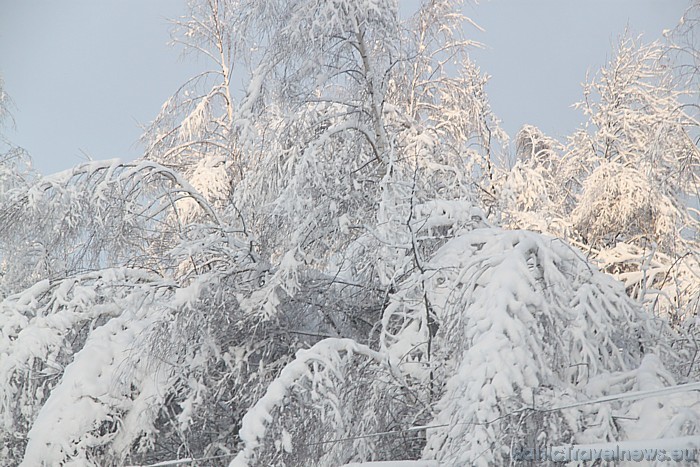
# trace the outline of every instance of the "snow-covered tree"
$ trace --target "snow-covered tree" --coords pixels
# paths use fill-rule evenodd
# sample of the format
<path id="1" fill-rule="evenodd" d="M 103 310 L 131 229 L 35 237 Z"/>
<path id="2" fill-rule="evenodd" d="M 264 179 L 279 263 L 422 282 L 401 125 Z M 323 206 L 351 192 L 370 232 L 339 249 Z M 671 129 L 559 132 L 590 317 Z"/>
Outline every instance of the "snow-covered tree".
<path id="1" fill-rule="evenodd" d="M 520 228 L 549 233 L 562 237 L 567 237 L 570 230 L 565 219 L 575 202 L 571 188 L 571 183 L 562 183 L 566 176 L 560 176 L 570 170 L 562 156 L 565 149 L 561 143 L 545 135 L 536 127 L 526 124 L 516 136 L 516 157 L 515 164 L 507 170 L 501 170 L 498 174 L 497 186 L 498 200 L 496 213 L 501 224 L 513 228 Z"/>
<path id="2" fill-rule="evenodd" d="M 700 174 L 700 152 L 688 134 L 699 124 L 686 110 L 681 100 L 684 91 L 673 87 L 672 70 L 663 60 L 664 49 L 658 45 L 640 46 L 626 38 L 621 44 L 616 58 L 601 73 L 600 79 L 585 88 L 586 101 L 581 104 L 596 132 L 591 135 L 582 133 L 575 136 L 570 155 L 575 160 L 586 160 L 590 171 L 583 181 L 578 205 L 571 213 L 571 222 L 585 244 L 600 251 L 597 255 L 609 271 L 619 273 L 636 272 L 636 284 L 628 274 L 626 281 L 636 292 L 636 297 L 648 301 L 654 311 L 669 314 L 679 321 L 696 314 L 700 281 L 689 272 L 697 268 L 697 216 L 692 214 L 692 200 L 697 200 L 697 185 Z"/>
<path id="3" fill-rule="evenodd" d="M 147 129 L 142 138 L 145 148 L 145 158 L 175 169 L 184 174 L 192 185 L 200 191 L 215 208 L 222 210 L 227 205 L 232 191 L 236 170 L 236 153 L 232 131 L 234 104 L 232 88 L 235 44 L 232 18 L 236 3 L 224 0 L 189 1 L 189 16 L 174 21 L 173 44 L 182 46 L 186 56 L 192 55 L 204 60 L 207 68 L 183 84 L 163 105 L 159 114 Z M 191 201 L 182 201 L 180 208 L 182 220 L 188 221 L 197 210 Z"/>
<path id="4" fill-rule="evenodd" d="M 12 144 L 4 135 L 4 127 L 12 118 L 10 111 L 11 101 L 7 93 L 4 89 L 4 83 L 0 75 L 0 205 L 5 205 L 11 202 L 9 193 L 14 189 L 22 187 L 26 188 L 31 182 L 34 175 L 31 165 L 31 160 L 23 149 Z M 0 299 L 4 298 L 7 293 L 14 290 L 14 279 L 12 274 L 7 278 L 8 269 L 12 269 L 14 265 L 8 262 L 7 253 L 7 248 L 0 248 Z"/>
<path id="5" fill-rule="evenodd" d="M 462 60 L 469 43 L 457 34 L 458 5 L 436 1 L 426 2 L 409 24 L 400 25 L 396 2 L 294 2 L 256 3 L 245 10 L 245 27 L 261 45 L 254 51 L 250 83 L 236 115 L 244 163 L 244 177 L 234 196 L 235 204 L 250 214 L 249 221 L 258 238 L 268 238 L 263 255 L 282 266 L 270 283 L 294 291 L 291 268 L 304 263 L 334 275 L 340 260 L 334 251 L 355 251 L 360 255 L 347 261 L 373 264 L 359 269 L 367 274 L 363 280 L 372 280 L 377 273 L 385 287 L 399 270 L 391 248 L 379 249 L 378 245 L 410 245 L 405 226 L 412 208 L 437 194 L 448 199 L 471 199 L 475 172 L 485 175 L 489 149 L 488 124 L 499 135 L 483 94 L 484 81 L 472 63 Z M 461 77 L 451 79 L 444 63 L 446 57 L 458 58 Z M 384 255 L 377 267 L 376 255 Z"/>
<path id="6" fill-rule="evenodd" d="M 522 157 L 511 171 L 502 176 L 500 195 L 506 218 L 515 226 L 531 228 L 568 238 L 590 253 L 602 268 L 625 281 L 630 295 L 646 303 L 653 312 L 672 316 L 679 322 L 696 314 L 700 287 L 695 270 L 698 264 L 697 245 L 698 217 L 694 212 L 700 168 L 700 151 L 690 135 L 697 130 L 698 122 L 683 102 L 688 90 L 677 86 L 666 48 L 659 44 L 641 45 L 638 40 L 623 37 L 614 57 L 584 89 L 584 101 L 578 104 L 588 119 L 585 126 L 572 136 L 564 149 L 537 136 L 543 147 L 539 151 L 531 129 L 525 128 L 520 137 L 532 142 L 525 145 L 527 154 L 539 153 L 546 161 Z M 549 148 L 557 148 L 553 158 Z"/>
<path id="7" fill-rule="evenodd" d="M 582 197 L 607 197 L 609 216 L 617 218 L 617 226 L 609 225 L 609 220 L 598 215 L 599 208 L 592 203 L 580 202 L 581 208 L 572 213 L 574 224 L 586 242 L 595 246 L 605 246 L 620 240 L 633 242 L 643 236 L 652 239 L 667 252 L 675 244 L 682 228 L 690 222 L 684 203 L 684 196 L 691 192 L 697 180 L 700 161 L 697 150 L 687 133 L 687 128 L 698 124 L 685 112 L 680 99 L 684 91 L 673 89 L 671 67 L 663 61 L 663 48 L 658 45 L 640 46 L 633 39 L 625 38 L 621 42 L 615 58 L 601 72 L 599 78 L 584 87 L 585 101 L 579 104 L 589 118 L 589 125 L 594 133 L 577 135 L 570 156 L 578 160 L 591 160 L 597 163 L 588 165 L 592 171 L 589 184 L 583 186 Z M 613 186 L 620 187 L 617 194 L 611 193 Z M 612 238 L 603 238 L 602 231 L 606 231 Z M 633 176 L 624 170 L 633 170 L 637 175 Z M 630 188 L 621 185 L 626 182 Z"/>
<path id="8" fill-rule="evenodd" d="M 657 329 L 625 294 L 623 288 L 588 264 L 580 253 L 562 241 L 523 231 L 501 231 L 497 229 L 477 229 L 448 242 L 429 262 L 421 288 L 426 288 L 435 313 L 438 329 L 433 344 L 434 363 L 422 368 L 442 377 L 444 388 L 436 405 L 435 430 L 430 430 L 424 455 L 450 465 L 504 465 L 516 446 L 556 445 L 580 441 L 577 434 L 588 429 L 588 422 L 580 413 L 546 409 L 588 397 L 587 386 L 596 376 L 629 370 L 639 365 L 643 352 L 655 352 Z M 391 354 L 398 345 L 401 365 L 414 371 L 427 361 L 420 353 L 426 349 L 418 344 L 427 340 L 427 324 L 419 312 L 408 320 L 414 310 L 422 308 L 411 288 L 406 288 L 387 309 L 384 320 L 388 331 L 384 344 Z M 605 435 L 617 439 L 622 433 L 613 432 Z M 397 318 L 400 326 L 394 330 L 391 322 Z M 401 354 L 414 343 L 409 356 Z M 613 419 L 604 421 L 612 427 Z"/>
<path id="9" fill-rule="evenodd" d="M 670 52 L 674 57 L 674 63 L 679 80 L 691 92 L 693 92 L 697 103 L 699 85 L 700 83 L 700 48 L 696 36 L 697 29 L 700 22 L 700 2 L 693 0 L 688 8 L 684 13 L 675 29 L 671 31 L 664 31 L 664 34 L 668 40 Z M 693 111 L 697 114 L 697 108 Z"/>

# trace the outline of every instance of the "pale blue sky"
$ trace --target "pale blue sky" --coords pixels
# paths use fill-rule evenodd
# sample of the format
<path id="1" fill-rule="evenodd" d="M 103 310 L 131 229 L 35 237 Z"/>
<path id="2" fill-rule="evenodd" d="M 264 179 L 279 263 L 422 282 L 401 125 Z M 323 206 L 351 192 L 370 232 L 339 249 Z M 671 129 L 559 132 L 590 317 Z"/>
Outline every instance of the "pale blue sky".
<path id="1" fill-rule="evenodd" d="M 146 124 L 155 117 L 165 99 L 198 68 L 197 63 L 180 59 L 180 50 L 166 45 L 169 39 L 169 26 L 166 19 L 185 14 L 185 0 L 0 0 L 0 73 L 15 104 L 15 129 L 5 128 L 6 136 L 30 152 L 38 169 L 45 173 L 66 169 L 85 159 L 84 152 L 94 159 L 114 158 L 133 159 L 139 155 L 140 124 Z M 672 29 L 688 4 L 685 0 L 492 0 L 466 6 L 466 13 L 484 28 L 485 33 L 470 29 L 471 37 L 486 44 L 486 49 L 473 52 L 476 63 L 493 78 L 487 89 L 493 108 L 511 136 L 525 123 L 535 124 L 554 136 L 568 135 L 581 121 L 580 114 L 569 107 L 581 97 L 581 85 L 588 70 L 594 71 L 610 57 L 611 47 L 627 25 L 636 33 L 644 33 L 647 41 L 659 38 L 663 29 Z M 415 0 L 399 0 L 407 4 L 415 4 Z"/>

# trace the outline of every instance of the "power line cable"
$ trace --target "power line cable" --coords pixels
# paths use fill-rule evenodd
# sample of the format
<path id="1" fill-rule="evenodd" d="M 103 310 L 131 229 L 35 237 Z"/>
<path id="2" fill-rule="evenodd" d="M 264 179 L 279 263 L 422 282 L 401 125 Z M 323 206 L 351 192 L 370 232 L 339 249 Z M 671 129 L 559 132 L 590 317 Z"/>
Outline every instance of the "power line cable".
<path id="1" fill-rule="evenodd" d="M 635 400 L 664 395 L 693 391 L 700 391 L 700 382 L 670 386 L 657 389 L 622 393 L 605 396 L 594 399 L 548 408 L 539 408 L 530 406 L 515 410 L 491 420 L 484 422 L 460 422 L 452 424 L 442 424 L 415 426 L 404 429 L 370 433 L 354 436 L 310 443 L 306 443 L 305 446 L 313 446 L 336 443 L 381 436 L 397 435 L 404 433 L 462 425 L 490 425 L 500 420 L 516 414 L 530 411 L 539 412 L 550 412 L 590 405 L 623 400 Z M 208 460 L 220 459 L 237 455 L 231 454 L 201 458 L 190 458 L 168 461 L 146 465 L 140 467 L 164 467 Z"/>

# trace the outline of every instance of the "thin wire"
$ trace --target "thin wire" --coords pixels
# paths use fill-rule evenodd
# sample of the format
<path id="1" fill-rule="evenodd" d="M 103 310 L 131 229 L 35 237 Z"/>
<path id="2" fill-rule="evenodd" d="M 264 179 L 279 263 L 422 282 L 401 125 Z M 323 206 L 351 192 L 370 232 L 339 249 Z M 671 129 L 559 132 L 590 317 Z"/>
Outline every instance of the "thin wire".
<path id="1" fill-rule="evenodd" d="M 677 385 L 651 390 L 630 392 L 605 396 L 592 400 L 579 402 L 561 406 L 554 407 L 549 409 L 539 409 L 539 411 L 546 412 L 561 410 L 570 408 L 619 400 L 630 400 L 641 399 L 661 395 L 700 390 L 700 382 Z"/>
<path id="2" fill-rule="evenodd" d="M 313 446 L 336 443 L 381 436 L 393 435 L 417 431 L 463 425 L 489 425 L 507 417 L 528 411 L 545 413 L 590 405 L 621 400 L 636 400 L 661 395 L 692 391 L 700 391 L 700 382 L 676 385 L 658 389 L 615 394 L 594 399 L 548 408 L 525 407 L 515 410 L 491 420 L 483 422 L 459 422 L 452 424 L 442 424 L 415 426 L 404 429 L 378 432 L 305 444 L 303 446 Z M 238 455 L 236 454 L 230 454 L 203 458 L 192 458 L 169 461 L 148 465 L 140 467 L 163 467 L 199 461 L 218 459 Z"/>
<path id="3" fill-rule="evenodd" d="M 632 400 L 668 394 L 691 391 L 700 391 L 700 382 L 677 385 L 653 390 L 629 392 L 600 397 L 600 398 L 559 406 L 548 408 L 539 408 L 532 406 L 525 407 L 515 410 L 491 420 L 483 422 L 459 422 L 452 424 L 427 425 L 412 427 L 406 429 L 364 434 L 356 436 L 306 444 L 305 446 L 309 446 L 333 443 L 364 438 L 410 432 L 415 431 L 463 425 L 490 425 L 502 419 L 521 413 L 530 411 L 543 413 L 556 411 L 588 405 L 597 404 L 619 400 Z"/>

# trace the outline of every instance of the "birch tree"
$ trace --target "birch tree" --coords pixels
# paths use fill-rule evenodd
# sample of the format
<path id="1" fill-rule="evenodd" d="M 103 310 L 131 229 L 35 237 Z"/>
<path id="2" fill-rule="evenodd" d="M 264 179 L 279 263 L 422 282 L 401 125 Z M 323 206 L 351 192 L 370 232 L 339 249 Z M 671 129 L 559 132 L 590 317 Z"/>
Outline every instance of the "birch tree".
<path id="1" fill-rule="evenodd" d="M 614 57 L 584 88 L 584 100 L 577 105 L 588 119 L 584 127 L 573 134 L 567 146 L 558 150 L 561 156 L 553 158 L 548 166 L 523 160 L 505 177 L 502 194 L 510 199 L 507 203 L 544 196 L 544 202 L 529 201 L 529 206 L 510 204 L 506 211 L 523 226 L 529 226 L 570 238 L 584 249 L 588 249 L 605 270 L 614 274 L 626 283 L 631 296 L 642 301 L 656 313 L 672 316 L 679 322 L 693 315 L 698 302 L 698 281 L 693 271 L 697 266 L 697 217 L 692 207 L 697 195 L 700 155 L 691 135 L 699 124 L 683 101 L 689 91 L 676 85 L 666 49 L 660 44 L 645 45 L 629 37 L 623 37 Z M 523 207 L 525 211 L 540 211 L 542 216 L 536 223 L 524 224 L 531 218 L 520 213 Z M 529 170 L 527 181 L 519 180 L 524 169 Z"/>
<path id="2" fill-rule="evenodd" d="M 188 1 L 189 16 L 173 20 L 173 45 L 183 47 L 184 57 L 196 57 L 205 64 L 206 68 L 183 84 L 163 105 L 158 115 L 146 130 L 142 138 L 145 148 L 144 157 L 179 171 L 218 209 L 224 209 L 230 198 L 235 173 L 236 151 L 232 134 L 233 115 L 235 103 L 233 95 L 235 39 L 232 18 L 236 7 L 234 2 L 220 0 Z M 181 208 L 184 219 L 197 210 L 188 202 L 184 202 Z"/>

